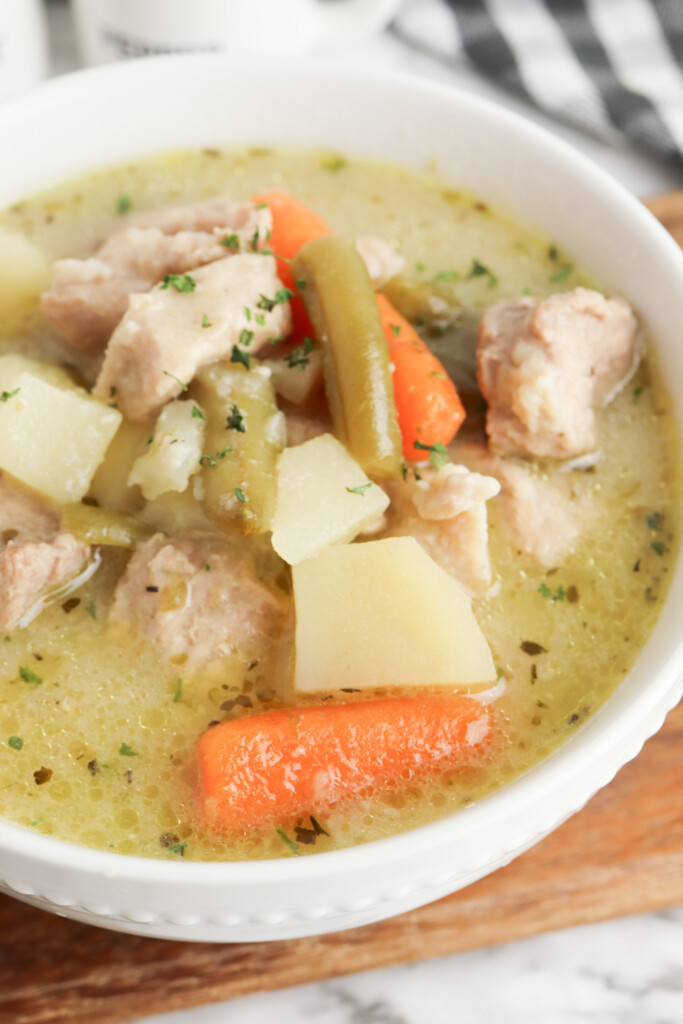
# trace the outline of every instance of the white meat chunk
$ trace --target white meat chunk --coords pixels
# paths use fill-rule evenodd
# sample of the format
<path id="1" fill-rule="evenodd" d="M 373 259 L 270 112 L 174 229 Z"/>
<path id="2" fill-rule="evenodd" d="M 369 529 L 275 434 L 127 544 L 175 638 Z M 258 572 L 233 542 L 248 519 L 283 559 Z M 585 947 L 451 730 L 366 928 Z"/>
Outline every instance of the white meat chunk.
<path id="1" fill-rule="evenodd" d="M 0 628 L 11 629 L 18 625 L 36 604 L 51 592 L 79 574 L 90 559 L 90 547 L 78 541 L 69 533 L 60 532 L 58 515 L 55 510 L 2 475 L 0 479 Z"/>
<path id="2" fill-rule="evenodd" d="M 388 534 L 394 536 L 412 535 L 436 562 L 473 593 L 482 593 L 492 585 L 492 572 L 488 546 L 488 530 L 486 502 L 497 494 L 500 488 L 496 480 L 471 471 L 460 465 L 447 464 L 438 470 L 428 468 L 420 471 L 422 479 L 416 480 L 410 477 L 404 482 L 385 485 L 391 498 Z"/>
<path id="3" fill-rule="evenodd" d="M 251 202 L 237 203 L 227 200 L 217 200 L 213 202 L 157 211 L 137 218 L 135 223 L 109 236 L 91 259 L 63 259 L 54 263 L 51 287 L 42 297 L 43 313 L 69 345 L 88 355 L 100 353 L 124 315 L 131 295 L 147 291 L 167 275 L 183 274 L 217 260 L 225 259 L 234 251 L 249 250 L 257 239 L 261 242 L 266 238 L 272 219 L 269 210 L 257 209 Z M 234 236 L 231 249 L 221 244 L 221 239 Z"/>
<path id="4" fill-rule="evenodd" d="M 256 352 L 271 338 L 285 335 L 290 331 L 291 317 L 288 301 L 278 302 L 270 309 L 257 306 L 264 296 L 270 300 L 281 287 L 273 257 L 243 253 L 211 264 L 193 272 L 194 291 L 186 292 L 160 286 L 148 293 L 131 296 L 126 314 L 112 336 L 94 391 L 95 396 L 106 398 L 115 392 L 119 408 L 129 420 L 140 422 L 157 413 L 167 401 L 178 396 L 200 367 L 230 354 L 234 345 Z M 258 321 L 250 309 L 258 311 Z"/>
<path id="5" fill-rule="evenodd" d="M 131 630 L 156 647 L 175 663 L 195 668 L 234 654 L 257 658 L 271 639 L 281 635 L 289 607 L 289 597 L 259 578 L 253 560 L 239 544 L 215 534 L 195 532 L 172 538 L 158 532 L 135 551 L 116 589 L 110 615 L 110 623 L 116 631 Z"/>
<path id="6" fill-rule="evenodd" d="M 405 266 L 405 259 L 385 240 L 379 236 L 369 235 L 363 235 L 356 239 L 356 248 L 366 265 L 374 286 L 381 289 L 390 279 L 404 270 Z"/>
<path id="7" fill-rule="evenodd" d="M 492 456 L 483 447 L 474 444 L 461 447 L 458 454 L 466 464 L 499 480 L 501 490 L 496 502 L 504 526 L 508 529 L 513 544 L 546 568 L 556 567 L 578 542 L 592 514 L 585 500 L 578 500 L 571 494 L 571 482 L 567 479 L 556 485 L 544 478 L 530 466 L 520 461 Z"/>
<path id="8" fill-rule="evenodd" d="M 596 408 L 609 400 L 634 370 L 638 360 L 637 321 L 629 305 L 620 298 L 608 299 L 593 290 L 581 288 L 540 299 L 529 297 L 502 300 L 488 309 L 480 323 L 477 356 L 477 380 L 489 407 L 486 427 L 492 452 L 566 459 L 595 449 L 597 441 Z"/>

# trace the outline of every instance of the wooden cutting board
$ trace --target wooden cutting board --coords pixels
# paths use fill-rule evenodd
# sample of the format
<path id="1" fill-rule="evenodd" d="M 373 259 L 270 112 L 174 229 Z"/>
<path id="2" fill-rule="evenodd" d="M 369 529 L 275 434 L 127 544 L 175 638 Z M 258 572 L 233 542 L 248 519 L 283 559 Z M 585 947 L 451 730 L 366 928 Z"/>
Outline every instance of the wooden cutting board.
<path id="1" fill-rule="evenodd" d="M 284 942 L 219 946 L 151 940 L 113 933 L 55 917 L 0 895 L 0 1024 L 118 1024 L 135 1018 L 383 966 L 416 961 L 509 941 L 546 931 L 683 903 L 683 703 L 670 714 L 664 727 L 587 807 L 544 841 L 506 867 L 461 892 L 397 918 L 339 934 Z M 652 199 L 649 206 L 683 246 L 683 191 Z"/>

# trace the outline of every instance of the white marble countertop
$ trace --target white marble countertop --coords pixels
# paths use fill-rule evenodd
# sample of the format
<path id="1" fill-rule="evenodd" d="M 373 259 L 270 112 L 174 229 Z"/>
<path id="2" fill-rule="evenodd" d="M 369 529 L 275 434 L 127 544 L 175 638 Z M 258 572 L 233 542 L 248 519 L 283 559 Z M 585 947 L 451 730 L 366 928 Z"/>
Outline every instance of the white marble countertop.
<path id="1" fill-rule="evenodd" d="M 148 1018 L 149 1024 L 285 1024 L 306 1020 L 320 1024 L 574 1024 L 683 1024 L 683 907 L 666 911 L 554 933 L 490 949 L 461 954 L 419 964 L 386 969 L 278 992 L 266 993 L 198 1009 Z M 523 102 L 505 96 L 466 67 L 452 68 L 409 48 L 389 32 L 367 43 L 332 55 L 329 59 L 360 67 L 392 69 L 451 83 L 468 91 L 492 98 L 535 119 L 585 152 L 641 197 L 683 185 L 679 173 L 627 147 L 616 150 L 530 110 Z M 71 70 L 79 63 L 65 3 L 55 2 L 50 5 L 53 74 Z"/>

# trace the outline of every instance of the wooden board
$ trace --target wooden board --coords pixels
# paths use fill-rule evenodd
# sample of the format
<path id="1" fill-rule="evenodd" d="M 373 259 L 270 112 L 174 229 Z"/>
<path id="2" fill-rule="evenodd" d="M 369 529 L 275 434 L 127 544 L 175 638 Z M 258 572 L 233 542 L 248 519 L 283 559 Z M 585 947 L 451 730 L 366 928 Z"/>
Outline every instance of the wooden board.
<path id="1" fill-rule="evenodd" d="M 165 942 L 121 935 L 55 917 L 0 895 L 0 1024 L 118 1024 L 130 1019 L 383 966 L 410 962 L 508 941 L 550 930 L 683 903 L 683 708 L 682 704 L 670 714 L 662 731 L 647 743 L 637 760 L 630 764 L 575 817 L 514 863 L 459 893 L 394 919 L 335 935 L 269 944 L 209 945 Z M 654 199 L 650 205 L 683 245 L 683 196 L 682 192 Z"/>

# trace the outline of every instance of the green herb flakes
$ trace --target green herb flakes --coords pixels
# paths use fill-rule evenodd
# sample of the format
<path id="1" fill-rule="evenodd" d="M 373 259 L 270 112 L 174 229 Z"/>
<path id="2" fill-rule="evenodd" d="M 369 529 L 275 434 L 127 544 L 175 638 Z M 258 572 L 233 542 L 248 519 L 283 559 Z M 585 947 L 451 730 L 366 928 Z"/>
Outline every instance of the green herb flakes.
<path id="1" fill-rule="evenodd" d="M 666 545 L 661 541 L 653 541 L 650 546 L 653 551 L 659 556 L 663 556 L 666 552 Z"/>
<path id="2" fill-rule="evenodd" d="M 230 362 L 233 363 L 242 364 L 247 370 L 251 370 L 251 357 L 249 353 L 242 350 L 237 345 L 233 345 Z"/>
<path id="3" fill-rule="evenodd" d="M 288 288 L 284 287 L 276 291 L 272 299 L 262 294 L 257 304 L 260 309 L 270 312 L 279 304 L 283 304 L 294 297 L 294 293 Z"/>
<path id="4" fill-rule="evenodd" d="M 444 379 L 444 380 L 448 379 L 447 374 L 443 372 L 437 371 L 429 371 L 429 375 L 436 377 L 440 379 Z"/>
<path id="5" fill-rule="evenodd" d="M 664 515 L 659 511 L 655 511 L 645 517 L 645 522 L 649 530 L 656 531 L 660 531 L 662 528 Z"/>
<path id="6" fill-rule="evenodd" d="M 196 405 L 194 405 L 192 411 L 192 418 L 196 418 L 201 420 L 207 423 L 206 417 L 201 409 Z"/>
<path id="7" fill-rule="evenodd" d="M 247 347 L 251 345 L 254 340 L 255 335 L 254 331 L 244 328 L 241 332 L 239 338 L 239 344 Z"/>
<path id="8" fill-rule="evenodd" d="M 174 694 L 173 701 L 175 703 L 179 703 L 182 698 L 182 688 L 183 682 L 182 678 L 178 677 Z"/>
<path id="9" fill-rule="evenodd" d="M 183 391 L 188 391 L 189 386 L 186 384 L 175 375 L 168 371 L 164 370 L 161 372 L 172 379 L 180 386 Z"/>
<path id="10" fill-rule="evenodd" d="M 265 326 L 265 315 L 262 313 L 257 313 L 254 318 L 256 323 L 260 326 Z"/>
<path id="11" fill-rule="evenodd" d="M 488 286 L 492 288 L 496 287 L 499 282 L 498 278 L 491 269 L 475 258 L 472 263 L 468 276 L 468 280 L 479 277 L 488 277 Z"/>
<path id="12" fill-rule="evenodd" d="M 538 592 L 542 597 L 547 598 L 553 601 L 564 601 L 566 594 L 565 588 L 561 585 L 554 591 L 543 582 L 542 582 L 538 588 Z"/>
<path id="13" fill-rule="evenodd" d="M 160 287 L 164 291 L 171 286 L 177 291 L 181 293 L 193 293 L 196 287 L 196 283 L 193 277 L 189 274 L 185 274 L 179 275 L 175 274 L 166 275 Z"/>
<path id="14" fill-rule="evenodd" d="M 211 567 L 209 563 L 204 563 L 204 568 L 206 572 L 210 571 Z"/>
<path id="15" fill-rule="evenodd" d="M 340 155 L 336 154 L 332 154 L 320 158 L 320 167 L 324 170 L 332 174 L 337 174 L 339 173 L 348 166 L 348 161 Z"/>
<path id="16" fill-rule="evenodd" d="M 188 845 L 186 842 L 179 842 L 168 846 L 168 852 L 179 856 L 183 858 Z"/>
<path id="17" fill-rule="evenodd" d="M 638 405 L 644 390 L 644 386 L 640 385 L 633 389 L 632 396 L 633 404 Z"/>
<path id="18" fill-rule="evenodd" d="M 208 328 L 212 326 L 212 324 L 207 314 L 203 314 L 201 322 L 201 328 Z"/>
<path id="19" fill-rule="evenodd" d="M 247 322 L 250 322 L 252 318 L 252 312 L 250 308 L 251 307 L 245 306 L 244 308 L 244 312 L 245 318 Z"/>
<path id="20" fill-rule="evenodd" d="M 241 503 L 247 503 L 248 499 L 241 487 L 236 487 L 234 490 L 235 498 Z"/>
<path id="21" fill-rule="evenodd" d="M 119 755 L 121 756 L 130 757 L 139 756 L 138 752 L 134 751 L 134 750 L 131 746 L 124 742 L 122 742 L 119 749 Z"/>
<path id="22" fill-rule="evenodd" d="M 433 467 L 438 470 L 448 462 L 447 454 L 448 455 L 446 447 L 442 443 L 438 442 L 431 445 L 427 445 L 418 441 L 414 441 L 415 448 L 429 453 L 429 460 Z"/>
<path id="23" fill-rule="evenodd" d="M 215 455 L 205 454 L 200 457 L 199 462 L 200 466 L 216 467 L 218 460 L 221 460 L 233 451 L 231 446 L 227 445 L 222 451 L 215 453 Z"/>
<path id="24" fill-rule="evenodd" d="M 34 685 L 41 685 L 43 681 L 42 677 L 38 676 L 32 669 L 22 665 L 19 669 L 20 678 L 25 682 Z"/>
<path id="25" fill-rule="evenodd" d="M 221 245 L 233 251 L 239 251 L 241 247 L 240 237 L 235 233 L 231 233 L 220 240 Z"/>
<path id="26" fill-rule="evenodd" d="M 559 256 L 559 252 L 557 248 L 554 244 L 551 244 L 548 249 L 548 254 L 547 252 L 548 258 L 552 261 L 556 261 Z"/>
<path id="27" fill-rule="evenodd" d="M 398 325 L 392 324 L 390 325 L 392 333 L 394 337 L 398 337 L 400 333 L 400 326 Z"/>
<path id="28" fill-rule="evenodd" d="M 549 276 L 549 281 L 552 283 L 558 283 L 563 281 L 568 277 L 569 277 L 574 270 L 574 264 L 570 262 L 566 263 L 555 272 Z"/>
<path id="29" fill-rule="evenodd" d="M 287 366 L 291 369 L 296 368 L 302 370 L 308 365 L 310 353 L 314 350 L 315 346 L 314 340 L 307 336 L 302 343 L 294 348 L 291 352 L 284 356 L 284 360 Z"/>
<path id="30" fill-rule="evenodd" d="M 21 751 L 23 747 L 24 743 L 23 738 L 17 735 L 13 735 L 8 738 L 7 742 L 9 747 L 17 751 Z"/>
<path id="31" fill-rule="evenodd" d="M 417 273 L 424 273 L 426 270 L 426 266 L 424 262 L 420 261 L 415 261 L 414 268 Z"/>
<path id="32" fill-rule="evenodd" d="M 123 194 L 118 197 L 116 204 L 116 211 L 119 216 L 122 216 L 126 214 L 130 211 L 132 205 L 132 201 L 129 195 Z"/>
<path id="33" fill-rule="evenodd" d="M 285 845 L 292 855 L 297 856 L 299 855 L 299 845 L 289 837 L 282 826 L 278 826 L 275 830 L 276 833 Z"/>
<path id="34" fill-rule="evenodd" d="M 231 406 L 231 410 L 230 414 L 227 418 L 227 429 L 233 429 L 241 433 L 246 433 L 246 419 L 244 413 L 233 403 Z"/>
<path id="35" fill-rule="evenodd" d="M 21 388 L 18 387 L 12 391 L 3 391 L 0 394 L 0 401 L 5 403 L 15 396 L 20 392 Z"/>
<path id="36" fill-rule="evenodd" d="M 96 618 L 96 606 L 94 600 L 90 600 L 88 607 L 88 613 L 94 621 Z"/>
<path id="37" fill-rule="evenodd" d="M 368 488 L 372 486 L 372 482 L 370 481 L 366 483 L 355 487 L 351 487 L 347 486 L 346 491 L 350 493 L 357 494 L 363 496 L 365 492 Z"/>

